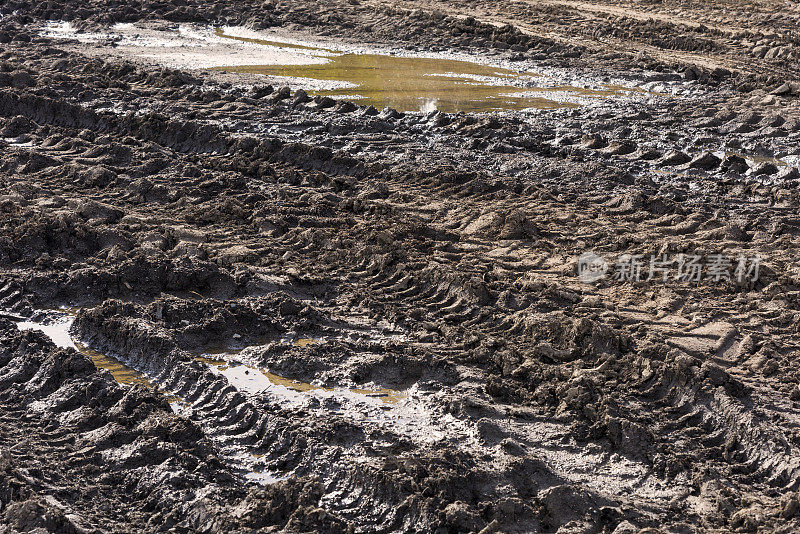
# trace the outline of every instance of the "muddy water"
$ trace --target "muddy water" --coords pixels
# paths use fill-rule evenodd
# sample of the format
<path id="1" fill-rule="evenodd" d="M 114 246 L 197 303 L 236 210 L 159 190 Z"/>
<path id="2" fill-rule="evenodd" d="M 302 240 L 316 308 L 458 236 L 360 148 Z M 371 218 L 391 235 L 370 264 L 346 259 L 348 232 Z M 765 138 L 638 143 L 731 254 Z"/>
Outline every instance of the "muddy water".
<path id="1" fill-rule="evenodd" d="M 233 27 L 216 28 L 182 25 L 177 29 L 159 30 L 120 23 L 99 32 L 85 32 L 66 23 L 54 23 L 42 27 L 42 34 L 52 38 L 68 38 L 100 46 L 114 40 L 116 53 L 154 60 L 170 68 L 211 69 L 268 75 L 302 87 L 312 94 L 350 100 L 380 109 L 388 106 L 403 111 L 485 112 L 503 110 L 545 109 L 575 107 L 592 100 L 629 97 L 644 90 L 611 85 L 595 85 L 591 88 L 559 85 L 551 78 L 534 73 L 487 65 L 463 55 L 458 59 L 443 57 L 419 57 L 374 51 L 360 46 L 343 45 L 336 50 L 299 42 L 289 42 L 267 37 L 251 30 Z"/>
<path id="2" fill-rule="evenodd" d="M 87 356 L 92 360 L 96 367 L 108 370 L 116 381 L 124 385 L 142 384 L 152 386 L 152 383 L 141 373 L 129 367 L 113 357 L 98 352 L 79 342 L 74 342 L 76 350 Z M 175 400 L 170 395 L 169 400 L 171 401 Z"/>
<path id="3" fill-rule="evenodd" d="M 107 370 L 117 382 L 124 385 L 143 384 L 152 386 L 151 382 L 147 379 L 145 375 L 129 367 L 114 357 L 100 353 L 73 339 L 69 332 L 74 320 L 74 315 L 66 314 L 49 323 L 27 321 L 17 322 L 17 327 L 21 330 L 37 330 L 42 332 L 50 338 L 56 346 L 75 349 L 91 359 L 96 367 Z"/>
<path id="4" fill-rule="evenodd" d="M 316 340 L 312 338 L 300 338 L 293 342 L 294 346 L 301 347 L 305 347 L 319 342 L 319 340 Z"/>
<path id="5" fill-rule="evenodd" d="M 395 404 L 406 398 L 406 393 L 388 389 L 346 389 L 339 391 L 283 377 L 270 372 L 223 359 L 217 354 L 207 353 L 196 358 L 227 378 L 231 385 L 247 392 L 258 392 L 268 389 L 277 389 L 300 393 L 305 393 L 314 391 L 352 394 L 379 399 L 385 404 Z M 76 314 L 70 309 L 54 320 L 49 322 L 20 321 L 16 326 L 21 330 L 39 330 L 46 334 L 56 346 L 75 349 L 90 358 L 98 368 L 108 370 L 117 382 L 124 385 L 142 384 L 155 387 L 153 383 L 142 373 L 126 365 L 116 358 L 96 351 L 74 339 L 69 332 Z M 321 341 L 310 338 L 301 338 L 293 342 L 294 346 L 304 347 Z M 179 398 L 168 394 L 169 402 L 180 402 Z"/>
<path id="6" fill-rule="evenodd" d="M 194 358 L 208 365 L 216 372 L 227 378 L 230 384 L 238 389 L 253 393 L 269 390 L 279 395 L 290 396 L 296 393 L 327 394 L 363 397 L 380 400 L 384 405 L 394 405 L 409 397 L 405 392 L 385 388 L 367 389 L 360 388 L 340 389 L 320 386 L 280 376 L 265 370 L 235 362 L 231 362 L 222 358 L 220 354 L 203 354 Z"/>
<path id="7" fill-rule="evenodd" d="M 621 95 L 634 90 L 618 86 L 605 86 L 601 89 L 588 89 L 570 86 L 537 87 L 537 73 L 523 73 L 473 62 L 441 58 L 405 57 L 383 54 L 332 53 L 329 49 L 316 49 L 307 46 L 229 35 L 218 29 L 216 35 L 236 40 L 268 46 L 296 48 L 313 52 L 323 52 L 327 62 L 319 64 L 291 65 L 260 65 L 225 67 L 223 70 L 329 82 L 345 83 L 347 87 L 310 91 L 312 94 L 351 99 L 365 105 L 372 105 L 379 109 L 387 106 L 403 111 L 426 111 L 436 109 L 446 112 L 481 112 L 501 110 L 547 109 L 578 106 L 578 104 L 550 98 L 603 97 Z"/>

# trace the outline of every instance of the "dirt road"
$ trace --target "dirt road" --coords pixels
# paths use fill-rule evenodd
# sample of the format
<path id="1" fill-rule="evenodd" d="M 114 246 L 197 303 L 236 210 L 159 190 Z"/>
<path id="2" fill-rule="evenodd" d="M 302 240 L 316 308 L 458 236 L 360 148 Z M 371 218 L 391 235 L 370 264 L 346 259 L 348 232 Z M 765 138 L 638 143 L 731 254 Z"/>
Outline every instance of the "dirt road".
<path id="1" fill-rule="evenodd" d="M 8 2 L 0 7 L 0 532 L 108 532 L 795 532 L 800 526 L 800 449 L 798 206 L 800 147 L 797 4 L 765 2 L 366 2 L 58 2 Z M 162 38 L 187 56 L 206 49 L 179 39 L 223 27 L 244 28 L 268 40 L 279 37 L 402 55 L 459 58 L 540 73 L 555 86 L 618 87 L 540 111 L 458 112 L 377 110 L 354 99 L 330 100 L 298 88 L 309 82 L 188 66 L 178 71 L 126 41 L 132 35 Z M 47 33 L 48 21 L 69 21 L 76 31 L 65 37 Z"/>

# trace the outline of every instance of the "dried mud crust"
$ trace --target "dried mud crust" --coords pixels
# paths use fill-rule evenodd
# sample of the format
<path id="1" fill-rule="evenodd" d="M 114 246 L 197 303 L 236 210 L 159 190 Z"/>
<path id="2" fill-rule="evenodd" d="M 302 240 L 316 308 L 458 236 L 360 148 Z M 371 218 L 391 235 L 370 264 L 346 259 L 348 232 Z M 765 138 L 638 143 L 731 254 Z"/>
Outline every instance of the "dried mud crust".
<path id="1" fill-rule="evenodd" d="M 709 61 L 741 62 L 749 35 L 737 35 L 725 13 L 702 8 L 691 25 L 672 3 L 637 7 L 655 18 L 624 14 L 628 4 L 534 4 L 532 18 L 557 36 L 542 36 L 467 20 L 455 27 L 448 15 L 360 4 L 129 4 L 14 3 L 3 6 L 0 65 L 0 306 L 4 317 L 40 317 L 42 309 L 64 304 L 78 308 L 73 336 L 145 373 L 156 388 L 123 388 L 81 355 L 0 319 L 0 532 L 255 532 L 259 531 L 474 532 L 797 531 L 800 454 L 798 373 L 797 164 L 800 118 L 794 93 L 793 40 L 779 33 L 794 12 L 747 11 L 754 30 L 791 50 L 755 71 L 725 72 L 702 66 Z M 687 95 L 610 103 L 536 114 L 376 114 L 354 105 L 322 106 L 288 90 L 230 85 L 210 76 L 82 55 L 74 44 L 38 38 L 34 23 L 60 18 L 93 26 L 144 19 L 269 27 L 291 25 L 387 40 L 390 30 L 410 47 L 471 47 L 563 67 L 626 70 L 634 80 L 694 87 Z M 575 258 L 588 249 L 603 255 L 695 252 L 763 255 L 764 267 L 756 284 L 582 284 L 575 275 Z M 291 395 L 239 389 L 197 354 L 227 348 L 231 360 L 319 388 Z M 652 46 L 696 54 L 685 62 L 596 51 L 582 28 L 605 12 L 597 31 L 610 31 L 625 47 Z M 400 403 L 384 405 L 367 394 L 389 388 L 407 393 Z M 246 480 L 255 467 L 280 479 L 262 487 Z M 657 41 L 683 23 L 688 41 Z M 504 11 L 509 18 L 526 5 L 514 3 Z M 177 416 L 166 399 L 182 405 Z"/>

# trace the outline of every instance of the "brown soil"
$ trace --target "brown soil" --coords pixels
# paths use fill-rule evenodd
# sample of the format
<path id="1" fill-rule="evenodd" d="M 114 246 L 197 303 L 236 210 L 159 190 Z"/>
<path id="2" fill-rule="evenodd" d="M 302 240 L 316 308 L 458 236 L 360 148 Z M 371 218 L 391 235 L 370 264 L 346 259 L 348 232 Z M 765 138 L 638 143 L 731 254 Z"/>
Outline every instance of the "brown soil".
<path id="1" fill-rule="evenodd" d="M 798 170 L 800 135 L 797 5 L 771 2 L 332 2 L 53 2 L 7 2 L 0 7 L 0 495 L 0 533 L 157 532 L 794 532 L 800 529 L 800 379 L 796 359 L 800 345 Z M 178 23 L 280 30 L 409 50 L 468 53 L 606 83 L 620 79 L 659 95 L 528 113 L 405 113 L 308 98 L 253 76 L 167 69 L 117 52 L 111 43 L 91 45 L 42 37 L 39 28 L 47 20 L 67 20 L 89 31 L 123 21 L 172 28 Z M 588 250 L 613 262 L 624 254 L 760 256 L 763 263 L 756 281 L 615 281 L 611 276 L 586 284 L 577 277 L 577 258 Z M 53 322 L 61 305 L 76 310 L 73 339 L 144 374 L 151 385 L 123 385 L 72 348 L 58 348 L 41 332 L 19 331 L 15 322 Z M 201 355 L 213 351 L 236 369 L 266 370 L 279 382 L 317 386 L 248 391 Z"/>

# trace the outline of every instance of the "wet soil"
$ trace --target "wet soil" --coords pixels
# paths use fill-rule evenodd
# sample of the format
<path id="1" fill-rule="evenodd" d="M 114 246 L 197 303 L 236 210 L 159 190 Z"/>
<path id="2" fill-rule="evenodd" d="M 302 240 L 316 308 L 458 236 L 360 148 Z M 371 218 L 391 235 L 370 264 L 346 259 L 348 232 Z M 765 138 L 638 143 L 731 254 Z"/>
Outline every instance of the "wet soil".
<path id="1" fill-rule="evenodd" d="M 250 65 L 220 68 L 225 70 L 285 78 L 300 78 L 346 84 L 343 88 L 311 91 L 311 94 L 346 98 L 379 109 L 390 107 L 402 112 L 410 111 L 477 112 L 504 110 L 547 109 L 562 107 L 577 107 L 575 103 L 560 102 L 541 97 L 524 96 L 524 87 L 529 87 L 527 93 L 551 91 L 567 91 L 598 95 L 609 91 L 590 91 L 574 87 L 536 88 L 535 73 L 519 72 L 504 68 L 461 60 L 388 54 L 362 53 L 348 53 L 293 44 L 288 44 L 294 48 L 301 47 L 312 52 L 324 52 L 326 63 L 295 65 Z M 218 30 L 215 35 L 261 45 L 280 48 L 287 45 L 280 42 L 228 35 Z"/>
<path id="2" fill-rule="evenodd" d="M 0 5 L 0 534 L 38 532 L 562 532 L 796 532 L 800 527 L 800 431 L 798 207 L 800 119 L 795 6 L 763 2 L 676 3 L 582 2 L 333 2 L 52 2 Z M 262 40 L 316 43 L 339 51 L 354 46 L 463 60 L 544 74 L 558 86 L 639 88 L 634 94 L 576 102 L 576 107 L 488 113 L 378 109 L 341 95 L 314 94 L 306 81 L 211 69 L 217 62 L 166 67 L 163 58 L 143 57 L 112 38 L 85 42 L 44 32 L 51 21 L 68 21 L 83 32 L 106 33 L 122 22 L 144 32 L 244 27 Z M 611 260 L 625 254 L 760 255 L 763 265 L 756 281 L 582 281 L 577 275 L 577 258 L 587 250 Z M 75 311 L 68 332 L 59 316 L 61 306 Z"/>

